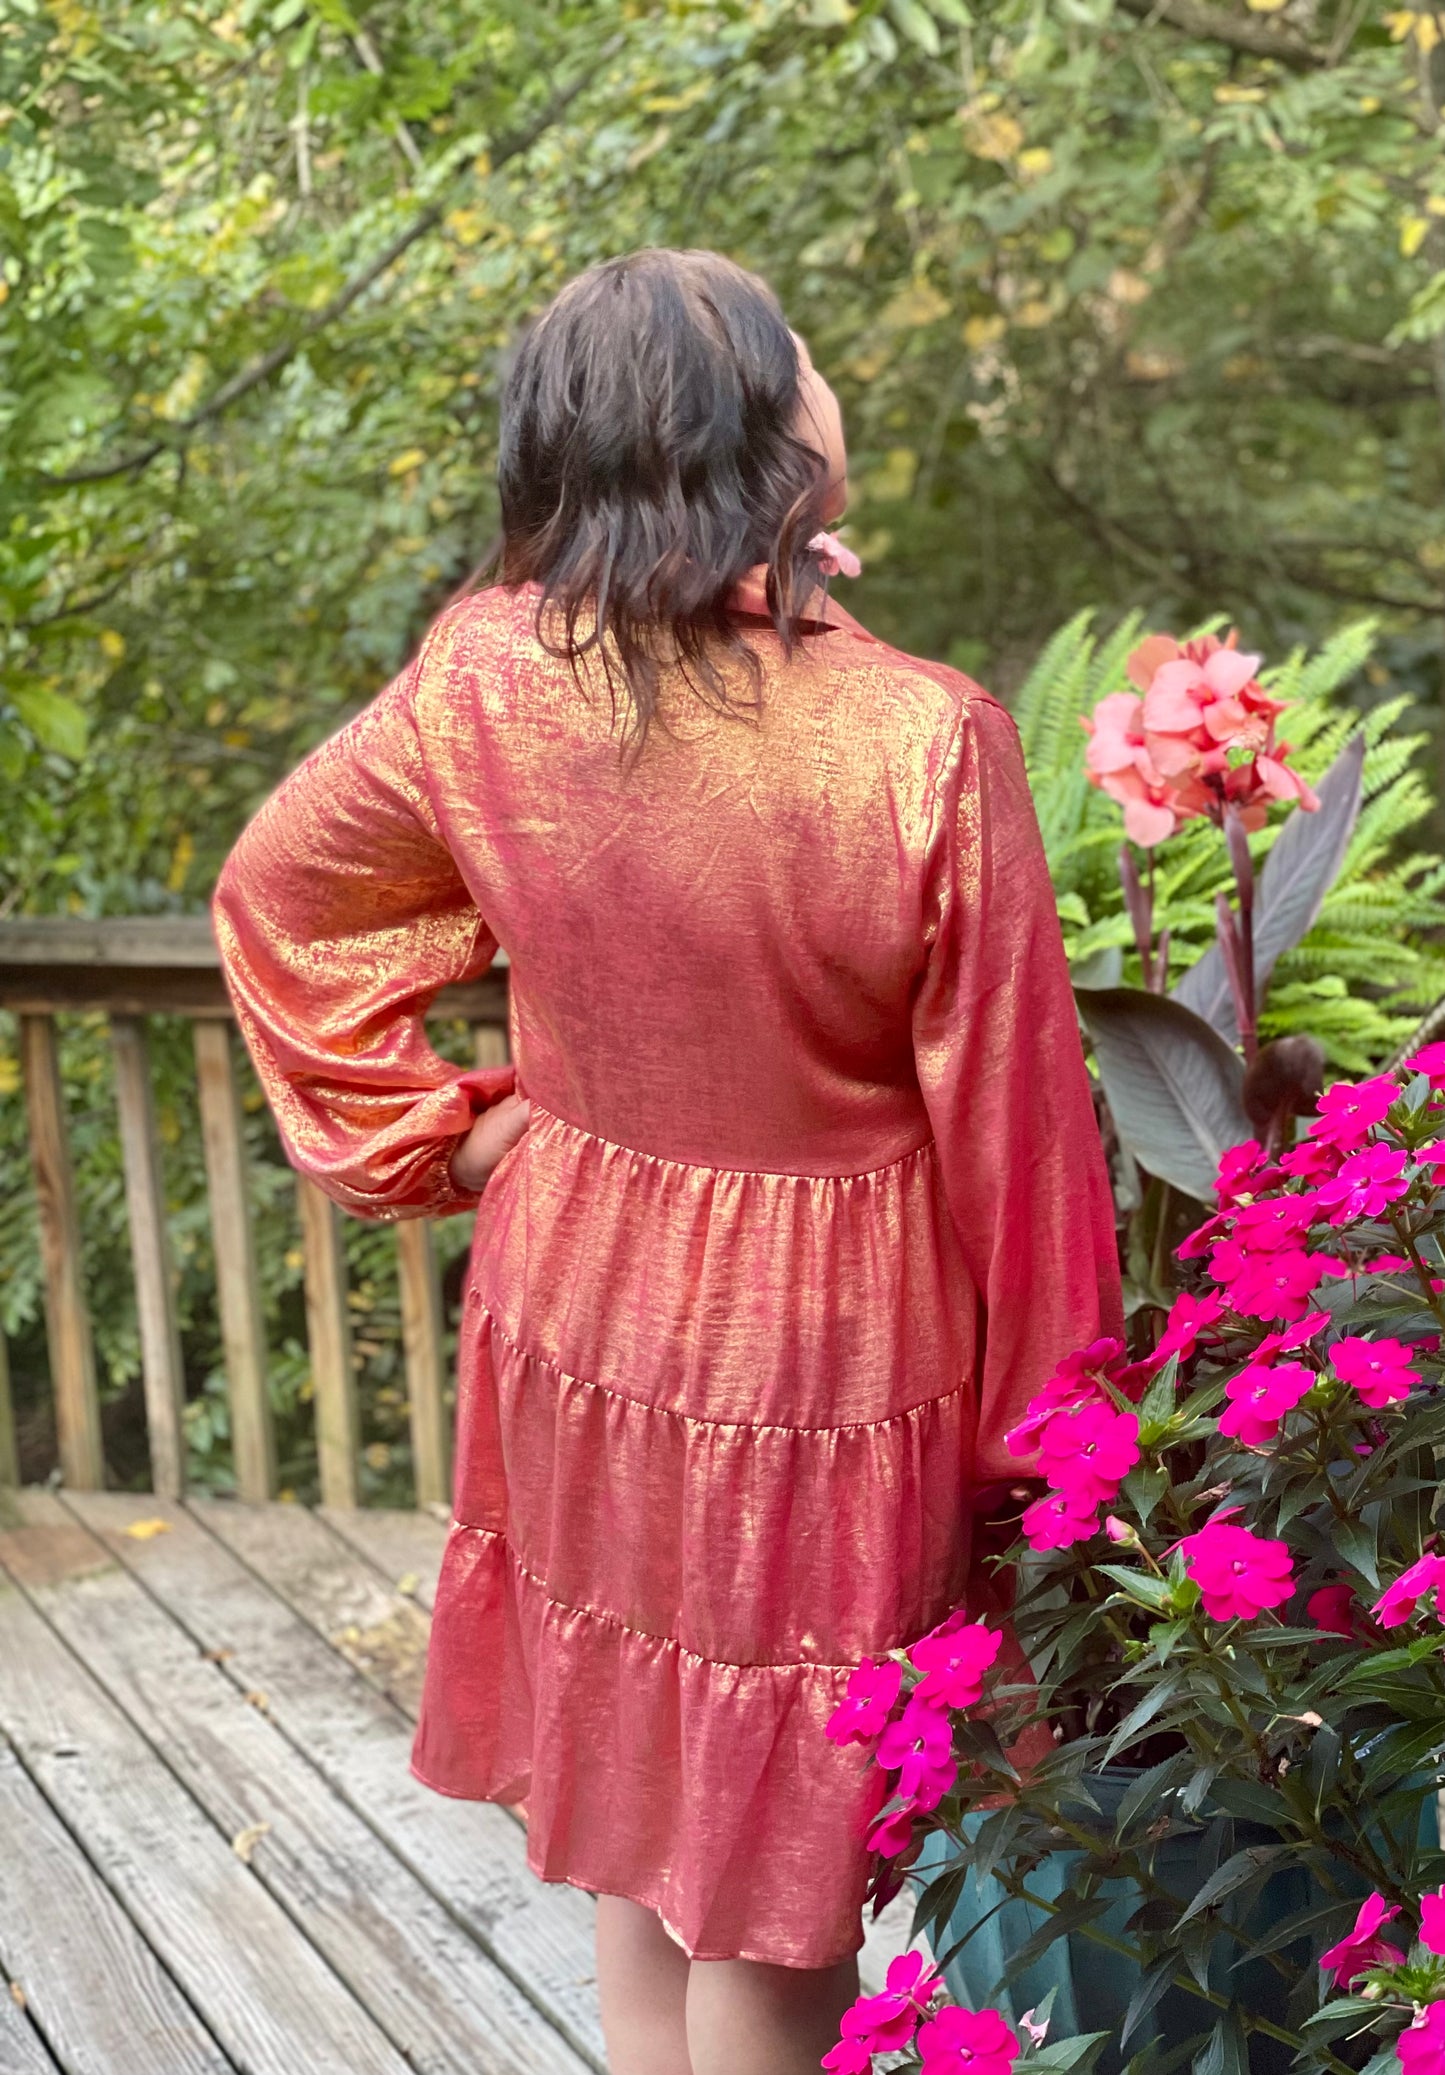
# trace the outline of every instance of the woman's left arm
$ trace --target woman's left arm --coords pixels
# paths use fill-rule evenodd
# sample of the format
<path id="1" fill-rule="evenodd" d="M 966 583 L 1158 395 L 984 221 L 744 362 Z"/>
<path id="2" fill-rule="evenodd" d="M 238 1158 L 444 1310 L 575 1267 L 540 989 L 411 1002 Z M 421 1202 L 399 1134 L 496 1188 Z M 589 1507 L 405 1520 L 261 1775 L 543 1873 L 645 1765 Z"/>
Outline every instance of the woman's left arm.
<path id="1" fill-rule="evenodd" d="M 477 1187 L 460 1185 L 450 1166 L 478 1111 L 502 1100 L 515 1084 L 511 1069 L 468 1073 L 442 1060 L 426 1039 L 423 1016 L 440 987 L 474 977 L 489 967 L 497 946 L 440 834 L 428 792 L 414 703 L 419 664 L 413 662 L 362 714 L 320 747 L 286 780 L 246 828 L 222 871 L 213 906 L 215 930 L 236 1014 L 293 1165 L 349 1211 L 381 1219 L 436 1214 L 474 1205 Z"/>

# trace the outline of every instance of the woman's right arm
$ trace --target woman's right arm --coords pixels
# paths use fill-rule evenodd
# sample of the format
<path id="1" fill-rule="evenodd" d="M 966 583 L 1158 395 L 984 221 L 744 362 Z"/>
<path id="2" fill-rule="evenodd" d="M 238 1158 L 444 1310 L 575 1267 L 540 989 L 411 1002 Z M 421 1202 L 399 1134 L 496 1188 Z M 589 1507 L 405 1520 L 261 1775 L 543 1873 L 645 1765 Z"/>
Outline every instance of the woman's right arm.
<path id="1" fill-rule="evenodd" d="M 451 1162 L 468 1141 L 477 1112 L 503 1100 L 514 1085 L 511 1069 L 469 1074 L 441 1059 L 425 1037 L 424 1014 L 439 988 L 483 973 L 498 948 L 439 833 L 428 790 L 414 704 L 420 660 L 401 674 L 364 712 L 304 760 L 248 825 L 222 871 L 213 906 L 215 930 L 237 1017 L 292 1164 L 353 1213 L 386 1219 L 440 1213 L 474 1204 L 484 1173 L 476 1163 Z"/>

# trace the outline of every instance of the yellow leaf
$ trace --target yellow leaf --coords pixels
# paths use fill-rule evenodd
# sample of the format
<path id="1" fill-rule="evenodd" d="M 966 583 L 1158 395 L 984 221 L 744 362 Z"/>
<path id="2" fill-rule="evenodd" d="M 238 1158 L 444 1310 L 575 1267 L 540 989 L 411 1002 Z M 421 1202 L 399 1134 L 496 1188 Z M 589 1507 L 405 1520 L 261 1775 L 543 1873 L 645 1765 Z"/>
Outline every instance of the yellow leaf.
<path id="1" fill-rule="evenodd" d="M 125 638 L 116 630 L 106 629 L 101 631 L 98 637 L 98 643 L 103 655 L 112 662 L 119 662 L 127 652 Z"/>
<path id="2" fill-rule="evenodd" d="M 1108 281 L 1108 293 L 1114 301 L 1130 305 L 1138 304 L 1147 298 L 1151 291 L 1149 282 L 1140 274 L 1124 268 L 1115 268 Z"/>
<path id="3" fill-rule="evenodd" d="M 1246 0 L 1247 7 L 1252 11 L 1259 13 L 1273 13 L 1279 11 L 1287 4 L 1289 0 Z"/>
<path id="4" fill-rule="evenodd" d="M 1445 216 L 1445 195 L 1431 195 L 1425 199 L 1424 207 L 1427 214 L 1436 217 Z"/>
<path id="5" fill-rule="evenodd" d="M 1024 329 L 1037 329 L 1045 327 L 1051 322 L 1054 312 L 1052 305 L 1042 298 L 1029 298 L 1019 305 L 1013 314 L 1015 323 Z"/>
<path id="6" fill-rule="evenodd" d="M 950 309 L 949 301 L 926 280 L 918 280 L 894 295 L 881 313 L 881 322 L 888 330 L 895 331 L 922 327 L 948 314 Z"/>
<path id="7" fill-rule="evenodd" d="M 1372 115 L 1379 112 L 1382 104 L 1378 97 L 1371 95 L 1361 96 L 1358 105 L 1359 112 L 1366 115 Z"/>
<path id="8" fill-rule="evenodd" d="M 425 451 L 419 448 L 412 448 L 406 450 L 391 461 L 388 467 L 388 474 L 395 478 L 408 473 L 420 467 L 427 458 Z"/>
<path id="9" fill-rule="evenodd" d="M 974 315 L 968 318 L 963 327 L 964 344 L 970 351 L 978 352 L 997 342 L 1007 331 L 1007 321 L 1000 313 Z"/>
<path id="10" fill-rule="evenodd" d="M 974 156 L 1001 163 L 1013 157 L 1023 144 L 1024 132 L 1018 121 L 1006 112 L 994 114 L 973 114 L 965 117 L 963 126 L 965 145 Z"/>
<path id="11" fill-rule="evenodd" d="M 882 464 L 868 472 L 864 480 L 863 487 L 868 500 L 876 502 L 902 502 L 911 495 L 918 464 L 916 451 L 906 447 L 897 447 L 888 450 Z"/>
<path id="12" fill-rule="evenodd" d="M 1413 257 L 1419 250 L 1429 230 L 1429 220 L 1423 215 L 1407 215 L 1401 222 L 1399 237 L 1399 249 L 1402 256 L 1408 258 Z"/>
<path id="13" fill-rule="evenodd" d="M 180 893 L 184 888 L 195 850 L 194 839 L 189 831 L 182 831 L 175 844 L 167 877 L 167 889 L 173 893 Z"/>
<path id="14" fill-rule="evenodd" d="M 377 1471 L 385 1471 L 391 1464 L 391 1447 L 383 1442 L 372 1442 L 363 1450 L 363 1459 L 370 1468 Z"/>
<path id="15" fill-rule="evenodd" d="M 1216 102 L 1223 105 L 1229 105 L 1259 103 L 1266 99 L 1266 90 L 1262 87 L 1250 87 L 1226 83 L 1214 87 L 1213 97 Z"/>
<path id="16" fill-rule="evenodd" d="M 1144 348 L 1127 352 L 1125 359 L 1126 370 L 1133 379 L 1144 381 L 1158 381 L 1168 379 L 1184 371 L 1186 363 L 1181 357 L 1155 349 Z"/>
<path id="17" fill-rule="evenodd" d="M 1385 14 L 1382 19 L 1390 32 L 1393 41 L 1402 41 L 1410 35 L 1417 18 L 1415 12 L 1408 10 L 1397 10 Z"/>
<path id="18" fill-rule="evenodd" d="M 459 208 L 450 212 L 444 220 L 444 228 L 461 246 L 468 247 L 476 245 L 485 233 L 487 218 L 482 210 L 475 208 Z"/>
<path id="19" fill-rule="evenodd" d="M 10 291 L 10 286 L 7 280 L 0 276 L 0 304 L 3 304 L 8 298 Z"/>
<path id="20" fill-rule="evenodd" d="M 264 1714 L 269 1712 L 270 1703 L 269 1696 L 264 1690 L 254 1689 L 246 1692 L 244 1696 L 245 1702 Z"/>
<path id="21" fill-rule="evenodd" d="M 414 1597 L 422 1583 L 420 1574 L 414 1571 L 407 1571 L 397 1581 L 397 1591 L 408 1597 Z"/>
<path id="22" fill-rule="evenodd" d="M 1017 162 L 1020 173 L 1028 179 L 1041 178 L 1052 170 L 1054 161 L 1052 152 L 1048 148 L 1039 146 L 1026 149 L 1019 153 Z"/>
<path id="23" fill-rule="evenodd" d="M 256 1846 L 272 1829 L 272 1825 L 265 1820 L 248 1825 L 240 1830 L 231 1841 L 231 1847 L 236 1856 L 246 1865 L 250 1866 Z"/>
<path id="24" fill-rule="evenodd" d="M 21 1076 L 18 1062 L 13 1056 L 0 1054 L 0 1095 L 9 1095 L 18 1092 L 21 1082 Z"/>
<path id="25" fill-rule="evenodd" d="M 1438 16 L 1432 14 L 1420 14 L 1417 18 L 1414 27 L 1415 40 L 1422 54 L 1427 55 L 1435 49 L 1441 40 L 1441 30 Z"/>
<path id="26" fill-rule="evenodd" d="M 127 1536 L 138 1541 L 147 1541 L 171 1530 L 171 1523 L 163 1518 L 156 1517 L 143 1519 L 131 1523 L 123 1530 Z"/>

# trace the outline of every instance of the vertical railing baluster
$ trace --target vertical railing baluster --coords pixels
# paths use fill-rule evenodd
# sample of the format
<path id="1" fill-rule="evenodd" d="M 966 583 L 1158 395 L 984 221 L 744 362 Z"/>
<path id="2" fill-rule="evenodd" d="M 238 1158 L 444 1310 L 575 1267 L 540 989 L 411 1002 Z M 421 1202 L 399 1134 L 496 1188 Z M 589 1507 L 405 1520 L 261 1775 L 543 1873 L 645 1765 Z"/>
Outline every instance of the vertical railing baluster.
<path id="1" fill-rule="evenodd" d="M 274 1431 L 267 1384 L 264 1331 L 255 1258 L 240 1104 L 236 1085 L 230 1026 L 219 1019 L 197 1018 L 194 1029 L 199 1095 L 237 1486 L 240 1497 L 254 1503 L 274 1497 L 276 1481 Z"/>
<path id="2" fill-rule="evenodd" d="M 19 1457 L 14 1418 L 7 1345 L 3 1332 L 0 1332 L 0 1487 L 15 1486 L 19 1484 Z"/>
<path id="3" fill-rule="evenodd" d="M 153 1491 L 162 1497 L 179 1498 L 185 1485 L 184 1370 L 176 1314 L 162 1172 L 145 1027 L 140 1017 L 116 1014 L 111 1019 L 117 1100 L 131 1241 Z"/>
<path id="4" fill-rule="evenodd" d="M 93 1338 L 81 1277 L 79 1229 L 53 1018 L 45 1014 L 21 1014 L 19 1021 L 32 1157 L 39 1212 L 49 1355 L 54 1395 L 58 1451 L 64 1483 L 79 1491 L 104 1488 L 104 1464 Z"/>
<path id="5" fill-rule="evenodd" d="M 358 1467 L 360 1428 L 347 1295 L 347 1278 L 339 1215 L 333 1202 L 307 1177 L 296 1176 L 303 1241 L 306 1307 L 321 1499 L 328 1506 L 353 1509 L 359 1502 Z"/>
<path id="6" fill-rule="evenodd" d="M 506 1065 L 510 1059 L 510 1050 L 507 1030 L 504 1026 L 492 1024 L 478 1024 L 473 1026 L 474 1059 L 477 1069 L 487 1069 Z"/>
<path id="7" fill-rule="evenodd" d="M 399 1221 L 397 1231 L 403 1340 L 414 1470 L 415 1502 L 419 1507 L 451 1504 L 451 1424 L 444 1396 L 446 1376 L 444 1326 L 439 1279 L 432 1230 L 424 1218 Z"/>

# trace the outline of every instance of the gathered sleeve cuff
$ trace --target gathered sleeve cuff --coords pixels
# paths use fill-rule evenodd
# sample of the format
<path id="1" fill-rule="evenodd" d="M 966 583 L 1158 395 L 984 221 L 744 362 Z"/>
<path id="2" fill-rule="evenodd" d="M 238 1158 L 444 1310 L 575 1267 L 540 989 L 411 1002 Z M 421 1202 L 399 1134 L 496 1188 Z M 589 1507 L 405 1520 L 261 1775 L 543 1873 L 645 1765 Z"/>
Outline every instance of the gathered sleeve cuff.
<path id="1" fill-rule="evenodd" d="M 1008 1455 L 1003 1436 L 1063 1356 L 1102 1335 L 1122 1332 L 1122 1305 L 1112 1203 L 1052 890 L 1015 725 L 1005 710 L 974 688 L 966 698 L 952 742 L 940 762 L 927 884 L 929 955 L 915 1001 L 914 1046 L 917 1073 L 931 1120 L 950 1209 L 980 1301 L 982 1329 L 976 1483 L 1016 1478 L 1030 1466 Z"/>
<path id="2" fill-rule="evenodd" d="M 236 1016 L 292 1164 L 353 1214 L 388 1219 L 464 1210 L 479 1200 L 451 1183 L 449 1161 L 476 1114 L 512 1090 L 512 1069 L 465 1071 L 442 1060 L 426 1039 L 424 1017 L 439 989 L 485 972 L 498 947 L 441 837 L 429 798 L 413 702 L 419 665 L 411 665 L 360 715 L 303 761 L 247 826 L 222 871 L 212 907 L 215 931 Z"/>

